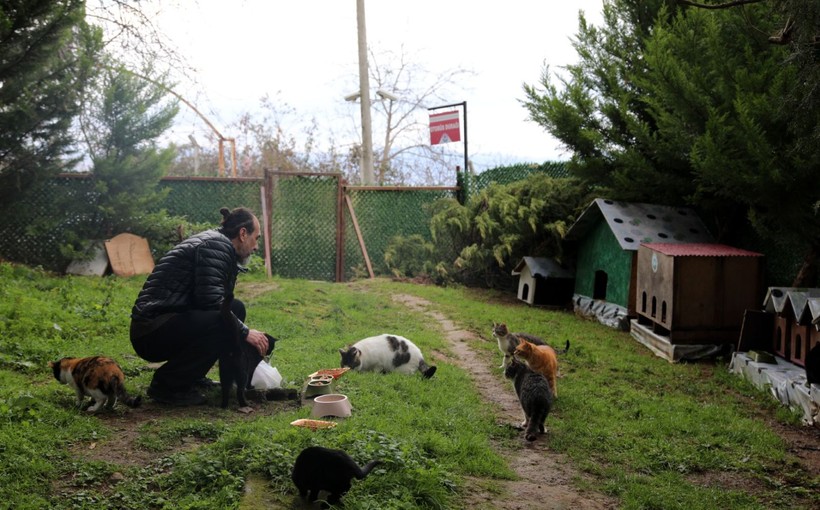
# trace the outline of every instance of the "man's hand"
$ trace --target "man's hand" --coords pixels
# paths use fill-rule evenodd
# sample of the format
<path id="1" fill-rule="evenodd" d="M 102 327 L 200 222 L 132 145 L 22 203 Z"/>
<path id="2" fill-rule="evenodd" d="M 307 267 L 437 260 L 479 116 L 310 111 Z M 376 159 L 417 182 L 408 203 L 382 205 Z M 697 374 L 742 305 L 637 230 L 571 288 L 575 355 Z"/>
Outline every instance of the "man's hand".
<path id="1" fill-rule="evenodd" d="M 260 331 L 254 329 L 250 329 L 248 334 L 246 340 L 249 344 L 256 348 L 260 355 L 260 356 L 264 357 L 266 355 L 268 348 L 268 341 L 264 333 Z"/>

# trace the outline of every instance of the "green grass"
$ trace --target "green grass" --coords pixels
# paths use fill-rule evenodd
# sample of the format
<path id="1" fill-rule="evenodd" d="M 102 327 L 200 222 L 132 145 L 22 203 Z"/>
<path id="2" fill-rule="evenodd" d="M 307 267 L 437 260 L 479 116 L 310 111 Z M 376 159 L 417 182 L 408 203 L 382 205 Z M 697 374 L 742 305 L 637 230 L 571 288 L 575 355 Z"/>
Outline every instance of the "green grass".
<path id="1" fill-rule="evenodd" d="M 269 494 L 263 499 L 286 509 L 295 497 L 289 473 L 298 451 L 313 444 L 345 449 L 361 463 L 376 457 L 385 460 L 374 476 L 356 484 L 345 499 L 346 508 L 460 508 L 467 476 L 507 499 L 499 483 L 516 477 L 494 445 L 513 450 L 521 445 L 507 428 L 497 426 L 492 409 L 483 402 L 464 370 L 442 361 L 434 378 L 349 372 L 337 382 L 337 390 L 350 396 L 355 413 L 332 430 L 313 432 L 288 425 L 295 419 L 309 416 L 309 409 L 290 407 L 248 416 L 210 406 L 159 415 L 134 426 L 132 448 L 147 461 L 133 462 L 111 456 L 98 460 L 76 453 L 116 441 L 131 413 L 120 409 L 102 416 L 88 416 L 74 407 L 74 392 L 54 380 L 46 364 L 63 356 L 108 355 L 116 358 L 125 370 L 129 391 L 144 394 L 153 372 L 134 354 L 127 337 L 130 307 L 145 278 L 56 277 L 31 268 L 0 264 L 0 508 L 251 508 L 242 495 L 247 480 L 264 481 Z M 625 334 L 565 313 L 530 308 L 496 292 L 404 284 L 381 280 L 344 284 L 278 279 L 267 280 L 257 274 L 242 276 L 236 295 L 248 304 L 249 325 L 279 337 L 272 361 L 292 388 L 316 369 L 339 366 L 339 348 L 374 333 L 393 332 L 412 338 L 426 353 L 449 350 L 438 323 L 391 300 L 395 293 L 413 294 L 432 302 L 438 311 L 487 340 L 476 344 L 487 363 L 500 364 L 500 355 L 489 331 L 493 320 L 507 322 L 513 331 L 528 331 L 561 346 L 569 338 L 573 347 L 562 359 L 558 398 L 549 422 L 548 448 L 566 455 L 576 467 L 590 475 L 582 487 L 609 495 L 623 508 L 812 508 L 820 505 L 818 474 L 803 471 L 762 417 L 794 419 L 740 379 L 728 374 L 724 362 L 672 365 L 652 355 Z"/>

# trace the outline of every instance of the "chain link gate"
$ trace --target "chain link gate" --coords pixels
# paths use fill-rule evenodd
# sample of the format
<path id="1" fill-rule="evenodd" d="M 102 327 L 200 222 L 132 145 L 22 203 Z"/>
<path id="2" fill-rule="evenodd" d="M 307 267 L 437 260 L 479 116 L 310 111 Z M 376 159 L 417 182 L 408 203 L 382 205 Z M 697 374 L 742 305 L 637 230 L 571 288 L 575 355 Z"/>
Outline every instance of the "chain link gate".
<path id="1" fill-rule="evenodd" d="M 286 277 L 338 281 L 386 272 L 383 261 L 386 248 L 393 237 L 417 234 L 430 239 L 430 214 L 426 205 L 441 198 L 455 198 L 458 187 L 382 187 L 346 186 L 340 174 L 275 172 L 267 171 L 265 177 L 265 193 L 269 224 L 266 235 L 270 240 L 271 273 Z"/>

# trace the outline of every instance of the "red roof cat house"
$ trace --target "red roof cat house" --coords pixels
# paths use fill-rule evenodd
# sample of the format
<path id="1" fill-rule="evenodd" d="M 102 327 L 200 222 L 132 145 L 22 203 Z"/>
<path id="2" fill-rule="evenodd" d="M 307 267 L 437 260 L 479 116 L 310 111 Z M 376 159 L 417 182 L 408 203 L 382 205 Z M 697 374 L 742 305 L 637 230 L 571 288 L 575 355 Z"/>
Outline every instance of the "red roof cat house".
<path id="1" fill-rule="evenodd" d="M 638 316 L 636 323 L 669 345 L 724 344 L 736 341 L 742 324 L 745 310 L 758 307 L 763 293 L 763 254 L 719 244 L 695 243 L 691 244 L 645 243 L 639 247 L 637 256 L 636 305 Z"/>

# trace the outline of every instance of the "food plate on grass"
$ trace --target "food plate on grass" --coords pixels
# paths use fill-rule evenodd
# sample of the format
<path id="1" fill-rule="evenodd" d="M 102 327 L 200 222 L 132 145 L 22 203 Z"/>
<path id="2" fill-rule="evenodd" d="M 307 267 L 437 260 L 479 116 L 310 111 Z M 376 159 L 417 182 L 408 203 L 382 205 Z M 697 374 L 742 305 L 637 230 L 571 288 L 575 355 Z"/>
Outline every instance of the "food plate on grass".
<path id="1" fill-rule="evenodd" d="M 329 375 L 336 379 L 340 378 L 344 373 L 350 370 L 350 367 L 341 368 L 325 369 L 319 370 L 308 376 L 312 378 L 318 376 Z"/>
<path id="2" fill-rule="evenodd" d="M 292 422 L 291 421 L 291 425 L 307 428 L 313 430 L 331 428 L 336 427 L 337 423 L 329 421 L 310 419 L 299 419 Z"/>

